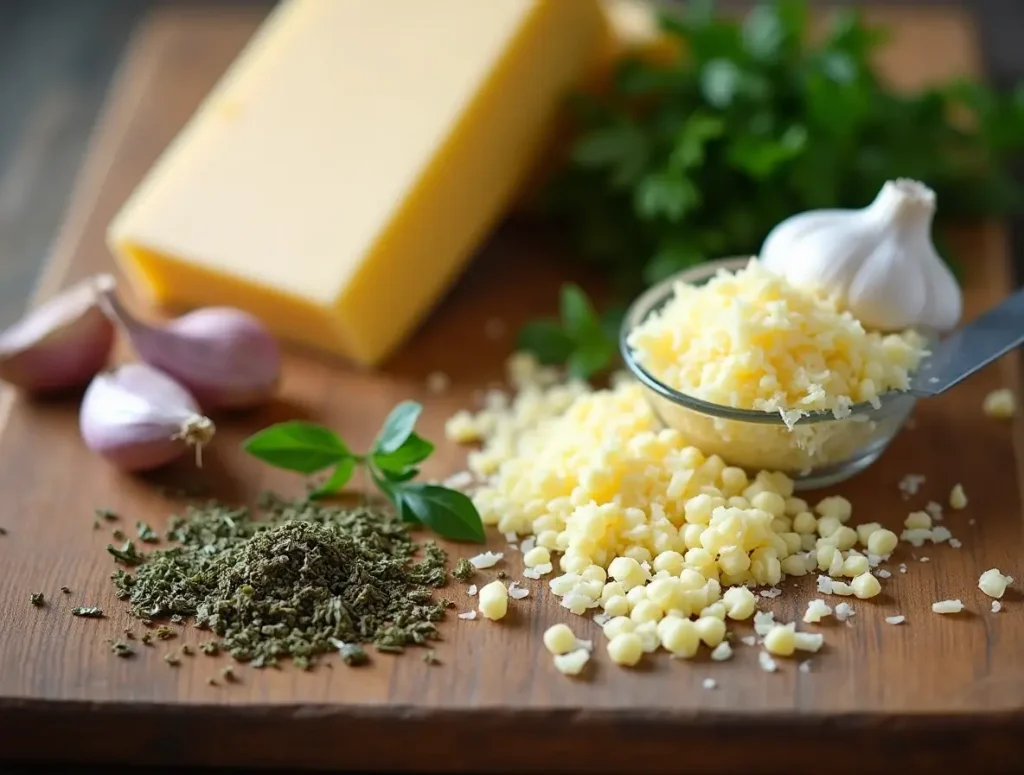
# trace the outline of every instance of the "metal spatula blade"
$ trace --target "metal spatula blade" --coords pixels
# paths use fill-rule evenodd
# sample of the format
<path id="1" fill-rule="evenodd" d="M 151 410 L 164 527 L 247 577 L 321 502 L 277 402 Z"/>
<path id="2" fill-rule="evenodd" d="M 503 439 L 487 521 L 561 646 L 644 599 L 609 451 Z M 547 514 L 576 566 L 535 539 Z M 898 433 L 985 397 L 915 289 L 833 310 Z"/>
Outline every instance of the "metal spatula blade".
<path id="1" fill-rule="evenodd" d="M 933 353 L 924 363 L 911 381 L 909 392 L 923 398 L 939 395 L 1012 350 L 1024 344 L 1024 289 L 1015 293 L 1003 302 L 967 325 L 956 330 L 934 348 Z"/>

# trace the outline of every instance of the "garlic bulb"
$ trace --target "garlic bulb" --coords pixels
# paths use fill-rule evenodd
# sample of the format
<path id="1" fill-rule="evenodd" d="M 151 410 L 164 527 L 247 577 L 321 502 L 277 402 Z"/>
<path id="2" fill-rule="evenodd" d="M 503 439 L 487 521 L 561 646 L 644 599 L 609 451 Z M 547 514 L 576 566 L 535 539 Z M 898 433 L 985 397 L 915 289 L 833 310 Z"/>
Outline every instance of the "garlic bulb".
<path id="1" fill-rule="evenodd" d="M 763 265 L 795 285 L 832 295 L 867 328 L 889 331 L 917 327 L 942 331 L 953 328 L 961 318 L 963 301 L 956 279 L 934 249 L 930 234 L 935 208 L 935 193 L 924 184 L 904 178 L 886 182 L 872 204 L 861 210 L 820 210 L 801 213 L 782 222 L 769 233 L 759 255 Z"/>
<path id="2" fill-rule="evenodd" d="M 142 471 L 157 468 L 178 458 L 191 446 L 196 450 L 197 464 L 201 464 L 201 451 L 212 439 L 216 430 L 214 424 L 201 414 L 195 398 L 184 388 L 167 375 L 148 365 L 129 363 L 96 376 L 86 391 L 80 409 L 80 432 L 88 448 L 106 458 L 124 471 Z"/>

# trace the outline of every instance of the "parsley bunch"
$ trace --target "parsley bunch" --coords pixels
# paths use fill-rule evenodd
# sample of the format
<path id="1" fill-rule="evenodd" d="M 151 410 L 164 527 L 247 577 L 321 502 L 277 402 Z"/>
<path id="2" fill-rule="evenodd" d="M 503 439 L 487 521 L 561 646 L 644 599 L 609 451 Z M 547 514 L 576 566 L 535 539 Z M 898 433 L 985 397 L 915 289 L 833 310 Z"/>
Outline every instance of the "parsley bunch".
<path id="1" fill-rule="evenodd" d="M 718 17 L 710 0 L 692 0 L 683 8 L 664 11 L 661 27 L 677 43 L 678 55 L 669 62 L 623 61 L 608 94 L 575 98 L 580 132 L 566 167 L 548 189 L 547 208 L 567 224 L 583 256 L 599 265 L 629 293 L 706 259 L 756 253 L 770 228 L 788 216 L 810 209 L 866 206 L 888 178 L 907 177 L 923 181 L 936 190 L 941 218 L 1005 214 L 1022 206 L 1021 194 L 1007 172 L 1007 161 L 1024 146 L 1024 85 L 1005 97 L 978 83 L 959 81 L 908 93 L 896 93 L 876 71 L 871 59 L 887 34 L 847 11 L 836 15 L 821 42 L 808 43 L 808 4 L 802 0 L 778 0 L 757 5 L 743 20 Z"/>
<path id="2" fill-rule="evenodd" d="M 290 421 L 270 426 L 247 439 L 242 446 L 249 454 L 278 468 L 310 475 L 332 470 L 325 482 L 311 492 L 310 498 L 318 499 L 339 492 L 351 479 L 357 468 L 364 467 L 374 483 L 388 498 L 404 521 L 425 524 L 441 536 L 455 540 L 482 542 L 485 536 L 481 518 L 471 500 L 463 493 L 440 486 L 411 481 L 419 474 L 419 465 L 434 452 L 434 445 L 414 432 L 414 428 L 423 407 L 414 401 L 404 401 L 392 410 L 368 453 L 355 454 L 336 433 L 320 425 L 302 421 Z"/>

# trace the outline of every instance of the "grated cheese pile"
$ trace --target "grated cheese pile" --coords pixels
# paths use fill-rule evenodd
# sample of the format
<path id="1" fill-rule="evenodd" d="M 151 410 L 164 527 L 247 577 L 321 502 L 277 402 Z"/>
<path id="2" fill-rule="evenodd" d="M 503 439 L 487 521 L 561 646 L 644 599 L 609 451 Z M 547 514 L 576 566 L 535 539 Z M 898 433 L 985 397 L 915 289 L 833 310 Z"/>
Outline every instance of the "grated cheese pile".
<path id="1" fill-rule="evenodd" d="M 648 372 L 678 391 L 712 403 L 737 408 L 779 412 L 790 426 L 802 415 L 814 411 L 831 411 L 837 419 L 849 416 L 851 404 L 867 401 L 878 407 L 879 396 L 891 390 L 905 390 L 909 385 L 909 377 L 925 354 L 926 340 L 913 330 L 887 335 L 866 331 L 850 313 L 840 309 L 835 301 L 794 287 L 752 258 L 746 267 L 734 273 L 723 270 L 704 285 L 676 284 L 673 299 L 633 330 L 628 341 L 636 359 Z"/>
<path id="2" fill-rule="evenodd" d="M 686 444 L 679 431 L 662 428 L 636 382 L 620 379 L 608 390 L 594 390 L 583 384 L 531 383 L 528 374 L 544 372 L 528 356 L 516 355 L 509 368 L 521 391 L 500 410 L 489 408 L 476 415 L 459 414 L 448 423 L 450 439 L 482 438 L 483 448 L 469 456 L 469 468 L 485 483 L 472 495 L 484 521 L 503 533 L 534 537 L 528 565 L 550 572 L 554 563 L 563 573 L 550 581 L 551 590 L 574 615 L 602 609 L 610 657 L 619 664 L 635 665 L 642 655 L 663 647 L 679 658 L 694 657 L 702 643 L 713 650 L 726 640 L 726 619 L 743 620 L 755 615 L 757 599 L 748 587 L 777 585 L 783 578 L 821 572 L 831 581 L 826 593 L 871 598 L 880 592 L 880 584 L 870 572 L 896 548 L 897 536 L 874 522 L 851 528 L 852 505 L 842 497 L 826 497 L 814 507 L 793 495 L 793 480 L 779 473 L 761 472 L 754 477 Z"/>

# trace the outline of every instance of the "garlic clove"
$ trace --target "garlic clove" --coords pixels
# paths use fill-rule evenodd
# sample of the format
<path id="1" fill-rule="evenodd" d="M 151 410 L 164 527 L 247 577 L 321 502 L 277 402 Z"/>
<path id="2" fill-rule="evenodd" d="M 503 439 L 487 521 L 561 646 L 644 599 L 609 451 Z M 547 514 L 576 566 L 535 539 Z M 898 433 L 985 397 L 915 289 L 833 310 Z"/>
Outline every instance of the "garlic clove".
<path id="1" fill-rule="evenodd" d="M 758 258 L 768 269 L 783 276 L 794 285 L 832 296 L 867 328 L 891 331 L 915 327 L 944 331 L 956 326 L 963 312 L 962 293 L 952 273 L 935 249 L 930 236 L 936 203 L 935 193 L 921 182 L 899 179 L 886 182 L 873 202 L 862 210 L 824 210 L 805 212 L 781 222 L 768 234 Z"/>
<path id="2" fill-rule="evenodd" d="M 111 275 L 104 274 L 89 278 L 71 287 L 25 315 L 18 323 L 0 334 L 0 380 L 30 392 L 50 392 L 83 386 L 106 366 L 113 347 L 115 328 L 97 305 L 99 294 L 112 292 L 116 282 Z"/>
<path id="3" fill-rule="evenodd" d="M 167 375 L 146 364 L 127 364 L 95 377 L 86 392 L 80 408 L 80 432 L 87 447 L 126 471 L 142 471 L 157 468 L 179 458 L 190 446 L 196 448 L 197 462 L 201 462 L 201 449 L 212 440 L 216 430 L 214 424 L 200 413 L 198 403 L 188 391 Z"/>
<path id="4" fill-rule="evenodd" d="M 241 310 L 225 307 L 213 307 L 197 310 L 162 325 L 146 323 L 134 316 L 111 289 L 102 299 L 107 315 L 125 330 L 141 360 L 163 371 L 189 389 L 205 409 L 241 409 L 261 404 L 273 396 L 279 384 L 282 364 L 280 348 L 275 338 L 257 318 Z"/>

